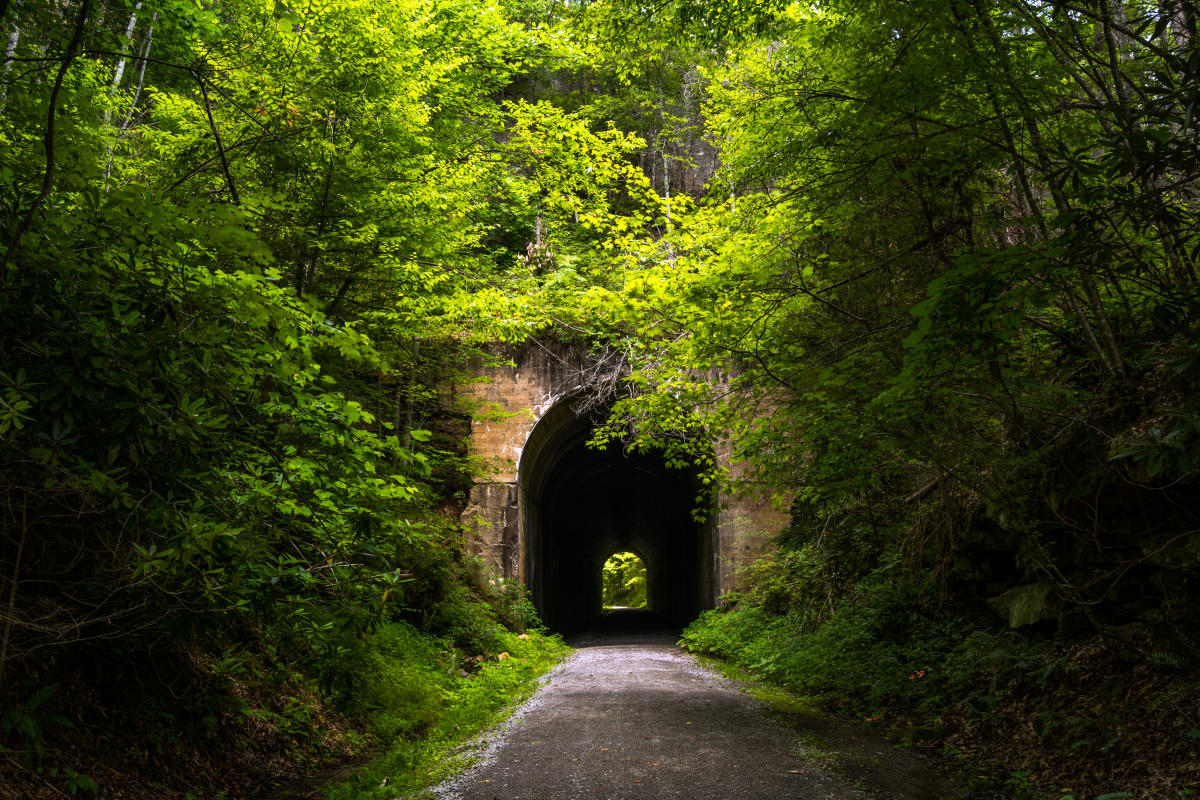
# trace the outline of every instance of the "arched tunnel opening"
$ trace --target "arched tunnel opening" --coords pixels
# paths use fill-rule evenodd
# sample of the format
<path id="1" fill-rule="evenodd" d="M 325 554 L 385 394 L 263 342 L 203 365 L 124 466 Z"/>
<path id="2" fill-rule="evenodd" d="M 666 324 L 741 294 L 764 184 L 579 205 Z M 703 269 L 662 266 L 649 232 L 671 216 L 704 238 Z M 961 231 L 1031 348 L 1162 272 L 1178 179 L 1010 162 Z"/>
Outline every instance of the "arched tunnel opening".
<path id="1" fill-rule="evenodd" d="M 647 570 L 646 608 L 667 626 L 682 626 L 715 603 L 716 561 L 714 526 L 711 520 L 699 523 L 692 514 L 700 488 L 694 471 L 669 467 L 658 453 L 626 453 L 618 443 L 601 450 L 587 446 L 594 427 L 593 419 L 573 413 L 568 402 L 561 402 L 549 411 L 535 427 L 522 452 L 518 470 L 523 546 L 523 575 L 542 620 L 553 631 L 570 635 L 594 624 L 602 613 L 602 566 L 615 552 L 628 551 L 639 554 Z"/>

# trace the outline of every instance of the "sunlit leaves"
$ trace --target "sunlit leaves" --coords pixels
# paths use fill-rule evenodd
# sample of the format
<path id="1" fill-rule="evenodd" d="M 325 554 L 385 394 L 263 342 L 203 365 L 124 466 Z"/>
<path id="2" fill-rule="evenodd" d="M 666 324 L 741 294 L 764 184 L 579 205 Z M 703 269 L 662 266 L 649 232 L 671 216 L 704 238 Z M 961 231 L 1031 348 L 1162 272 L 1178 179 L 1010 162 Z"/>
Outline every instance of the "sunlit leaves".
<path id="1" fill-rule="evenodd" d="M 33 523 L 64 495 L 99 521 L 48 541 L 70 563 L 79 549 L 104 553 L 106 592 L 135 607 L 144 593 L 158 594 L 156 612 L 178 631 L 219 624 L 228 613 L 251 613 L 299 636 L 298 647 L 335 648 L 337 639 L 372 622 L 355 609 L 428 542 L 429 482 L 443 443 L 419 426 L 438 397 L 417 353 L 419 340 L 452 337 L 499 262 L 485 246 L 496 189 L 528 181 L 497 137 L 513 114 L 496 97 L 516 71 L 543 57 L 546 34 L 512 24 L 498 7 L 402 0 L 383 4 L 342 0 L 324 3 L 146 3 L 127 42 L 110 36 L 109 22 L 125 31 L 133 7 L 94 20 L 89 46 L 71 71 L 61 106 L 55 188 L 13 260 L 28 279 L 5 275 L 1 422 L 5 457 L 27 465 L 13 480 L 32 493 Z M 44 157 L 39 136 L 45 80 L 35 72 L 7 74 L 1 174 L 16 208 L 40 184 Z M 21 48 L 43 46 L 60 32 L 49 20 L 22 20 Z M 149 53 L 113 92 L 112 71 L 117 54 Z M 585 175 L 586 152 L 578 151 L 556 168 Z M 518 145 L 526 153 L 556 133 L 546 127 Z M 621 137 L 588 140 L 620 157 Z"/>

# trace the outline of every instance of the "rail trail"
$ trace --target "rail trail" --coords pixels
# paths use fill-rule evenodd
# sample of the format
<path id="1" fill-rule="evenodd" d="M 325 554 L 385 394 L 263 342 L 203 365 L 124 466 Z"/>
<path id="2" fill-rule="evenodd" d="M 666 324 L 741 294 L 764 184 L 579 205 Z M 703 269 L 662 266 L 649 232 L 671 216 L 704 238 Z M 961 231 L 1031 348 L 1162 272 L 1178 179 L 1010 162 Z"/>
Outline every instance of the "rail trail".
<path id="1" fill-rule="evenodd" d="M 674 644 L 676 636 L 671 631 L 647 629 L 593 630 L 571 642 L 579 649 L 552 673 L 534 697 L 519 709 L 510 722 L 475 743 L 477 764 L 432 791 L 437 800 L 565 800 L 577 798 L 690 798 L 697 800 L 740 798 L 827 800 L 867 800 L 872 797 L 899 800 L 948 800 L 956 795 L 954 788 L 918 755 L 895 749 L 876 734 L 822 717 L 772 713 L 768 706 L 734 683 L 708 669 Z"/>

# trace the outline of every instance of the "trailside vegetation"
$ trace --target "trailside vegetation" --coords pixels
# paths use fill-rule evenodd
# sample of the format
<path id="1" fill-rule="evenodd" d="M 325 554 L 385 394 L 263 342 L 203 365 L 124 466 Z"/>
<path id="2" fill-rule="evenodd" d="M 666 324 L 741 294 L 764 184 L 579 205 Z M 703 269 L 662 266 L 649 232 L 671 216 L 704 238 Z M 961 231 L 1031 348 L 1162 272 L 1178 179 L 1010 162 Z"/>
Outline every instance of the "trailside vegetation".
<path id="1" fill-rule="evenodd" d="M 0 606 L 0 796 L 149 792 L 154 797 L 257 795 L 284 778 L 376 749 L 393 738 L 438 730 L 443 709 L 507 680 L 485 662 L 518 650 L 504 633 L 538 626 L 519 587 L 493 583 L 464 550 L 454 504 L 466 481 L 465 416 L 441 406 L 437 394 L 478 342 L 517 335 L 528 322 L 474 314 L 475 287 L 501 282 L 520 254 L 508 239 L 533 227 L 543 183 L 566 197 L 610 178 L 605 170 L 557 181 L 553 158 L 528 167 L 546 132 L 546 114 L 505 93 L 513 75 L 559 50 L 548 32 L 471 3 L 349 2 L 319 4 L 5 1 L 0 9 L 6 45 L 0 84 L 0 533 L 4 588 Z M 412 686 L 395 687 L 378 662 L 400 630 L 411 645 Z M 598 166 L 622 151 L 623 136 L 601 132 L 576 145 Z M 377 734 L 378 721 L 412 708 L 414 719 Z M 531 644 L 530 661 L 544 666 L 554 648 Z"/>
<path id="2" fill-rule="evenodd" d="M 833 2 L 763 7 L 759 25 L 727 26 L 721 48 L 670 4 L 645 20 L 701 51 L 693 66 L 706 139 L 720 150 L 720 165 L 700 195 L 665 198 L 651 229 L 612 236 L 623 285 L 595 315 L 626 335 L 629 382 L 602 437 L 705 453 L 712 436 L 729 437 L 746 489 L 772 487 L 793 518 L 774 557 L 756 564 L 743 590 L 687 631 L 687 646 L 724 655 L 880 724 L 915 724 L 952 753 L 994 754 L 1021 796 L 1183 797 L 1197 791 L 1200 729 L 1197 641 L 1200 448 L 1197 261 L 1196 8 L 1191 2 Z"/>
<path id="3" fill-rule="evenodd" d="M 445 398 L 481 345 L 548 335 L 592 346 L 604 357 L 580 402 L 612 411 L 595 440 L 658 450 L 707 485 L 772 493 L 792 517 L 776 546 L 683 640 L 956 756 L 990 758 L 1010 797 L 1183 797 L 1200 791 L 1200 400 L 1200 226 L 1197 214 L 1200 35 L 1194 0 L 861 0 L 619 3 L 542 0 L 332 0 L 322 3 L 166 0 L 0 0 L 0 784 L 0 796 L 247 796 L 333 763 L 380 755 L 339 797 L 412 786 L 452 736 L 475 728 L 561 651 L 542 636 L 523 589 L 490 577 L 466 550 L 459 514 L 475 464 L 464 448 L 471 414 Z"/>

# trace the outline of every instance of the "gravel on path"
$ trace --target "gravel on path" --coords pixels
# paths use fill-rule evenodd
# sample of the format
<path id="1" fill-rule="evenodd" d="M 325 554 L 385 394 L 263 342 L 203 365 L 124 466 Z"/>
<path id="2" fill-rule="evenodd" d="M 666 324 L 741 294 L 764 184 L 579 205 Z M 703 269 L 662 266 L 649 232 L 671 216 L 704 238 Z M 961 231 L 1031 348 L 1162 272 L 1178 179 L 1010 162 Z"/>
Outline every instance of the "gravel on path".
<path id="1" fill-rule="evenodd" d="M 536 695 L 505 726 L 477 743 L 477 765 L 433 790 L 439 800 L 573 800 L 577 798 L 688 798 L 692 800 L 758 799 L 865 800 L 866 796 L 819 762 L 801 757 L 795 734 L 766 716 L 766 706 L 713 672 L 661 636 L 642 635 L 620 645 L 604 638 L 575 640 L 578 650 L 550 674 Z"/>

